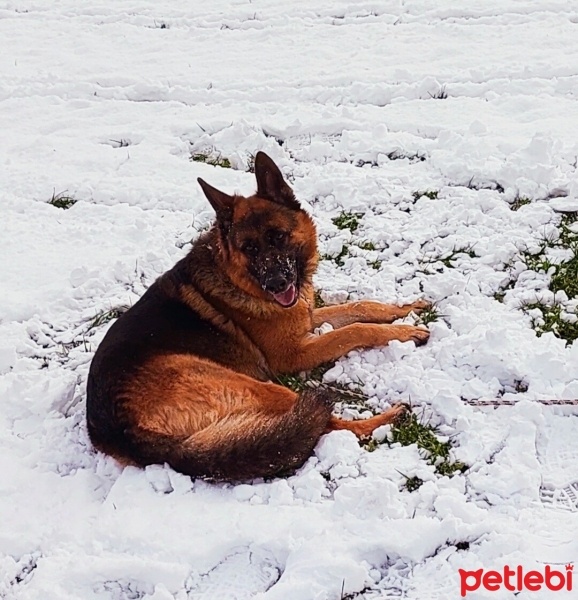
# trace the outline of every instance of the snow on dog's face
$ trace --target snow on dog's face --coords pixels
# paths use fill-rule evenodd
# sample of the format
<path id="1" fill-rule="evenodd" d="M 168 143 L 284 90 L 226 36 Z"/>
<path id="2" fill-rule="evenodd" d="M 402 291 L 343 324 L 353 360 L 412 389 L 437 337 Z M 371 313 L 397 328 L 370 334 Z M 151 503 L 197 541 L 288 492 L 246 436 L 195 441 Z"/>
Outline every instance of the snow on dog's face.
<path id="1" fill-rule="evenodd" d="M 284 180 L 280 171 L 268 156 L 259 151 L 255 160 L 255 170 L 258 186 L 257 194 L 250 197 L 230 196 L 199 180 L 200 185 L 217 213 L 217 224 L 222 253 L 227 266 L 227 272 L 233 282 L 241 289 L 253 296 L 271 301 L 285 308 L 293 307 L 299 299 L 299 292 L 305 283 L 309 283 L 317 263 L 316 230 L 311 218 L 302 210 L 291 189 Z"/>

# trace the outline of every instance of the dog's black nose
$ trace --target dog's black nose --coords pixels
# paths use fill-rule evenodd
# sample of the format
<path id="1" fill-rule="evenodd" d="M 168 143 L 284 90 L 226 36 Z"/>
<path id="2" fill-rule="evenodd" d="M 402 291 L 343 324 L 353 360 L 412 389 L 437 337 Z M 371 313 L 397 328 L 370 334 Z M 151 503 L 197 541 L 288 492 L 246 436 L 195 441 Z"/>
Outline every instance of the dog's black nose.
<path id="1" fill-rule="evenodd" d="M 286 276 L 282 274 L 278 274 L 268 279 L 266 283 L 266 290 L 274 294 L 278 293 L 283 292 L 288 288 L 289 284 L 289 280 Z"/>

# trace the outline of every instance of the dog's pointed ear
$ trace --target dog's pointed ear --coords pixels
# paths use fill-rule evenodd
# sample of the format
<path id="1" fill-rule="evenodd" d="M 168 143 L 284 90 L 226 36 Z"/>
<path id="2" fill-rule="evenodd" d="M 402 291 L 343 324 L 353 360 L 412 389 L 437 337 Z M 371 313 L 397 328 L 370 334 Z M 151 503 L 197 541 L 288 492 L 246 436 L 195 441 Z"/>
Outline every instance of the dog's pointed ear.
<path id="1" fill-rule="evenodd" d="M 269 156 L 260 150 L 255 157 L 254 168 L 258 186 L 257 193 L 258 196 L 274 201 L 295 210 L 299 210 L 301 208 L 291 188 L 285 181 L 281 172 L 277 166 Z"/>
<path id="2" fill-rule="evenodd" d="M 205 182 L 202 178 L 198 178 L 197 180 L 203 191 L 217 215 L 217 221 L 221 229 L 226 236 L 232 223 L 235 198 L 217 189 Z"/>

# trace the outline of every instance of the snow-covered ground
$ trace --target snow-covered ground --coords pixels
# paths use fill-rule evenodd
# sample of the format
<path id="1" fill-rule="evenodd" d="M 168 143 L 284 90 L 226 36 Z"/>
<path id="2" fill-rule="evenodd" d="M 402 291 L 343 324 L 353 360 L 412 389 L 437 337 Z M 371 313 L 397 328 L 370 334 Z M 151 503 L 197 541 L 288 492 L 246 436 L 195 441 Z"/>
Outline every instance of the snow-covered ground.
<path id="1" fill-rule="evenodd" d="M 578 348 L 548 334 L 538 338 L 520 304 L 548 291 L 548 275 L 526 271 L 516 260 L 519 250 L 556 231 L 560 210 L 578 209 L 578 6 L 574 0 L 368 0 L 114 1 L 8 0 L 0 12 L 0 598 L 47 600 L 204 599 L 323 600 L 391 598 L 450 600 L 460 598 L 458 570 L 522 565 L 528 569 L 578 560 L 578 407 L 544 407 L 537 399 L 578 399 Z M 441 478 L 413 445 L 365 451 L 347 431 L 326 435 L 303 470 L 289 479 L 233 486 L 193 481 L 161 466 L 123 469 L 90 447 L 84 421 L 85 382 L 92 354 L 110 324 L 94 324 L 95 315 L 132 302 L 186 251 L 190 240 L 213 216 L 195 180 L 199 176 L 227 191 L 253 192 L 254 176 L 244 171 L 251 155 L 261 148 L 278 161 L 319 226 L 321 253 L 336 255 L 349 246 L 343 265 L 323 260 L 316 281 L 326 301 L 365 297 L 396 302 L 425 296 L 437 302 L 442 318 L 432 323 L 430 344 L 416 350 L 411 343 L 351 354 L 326 375 L 343 383 L 360 382 L 375 407 L 405 398 L 454 441 L 454 457 L 471 466 L 465 474 Z M 364 213 L 354 234 L 331 223 L 342 210 Z M 233 169 L 189 161 L 192 151 L 230 159 Z M 478 408 L 467 401 L 500 398 L 516 402 L 514 407 Z M 575 598 L 570 592 L 524 592 L 517 599 Z M 54 194 L 79 200 L 67 211 L 47 204 Z M 511 599 L 515 591 L 469 593 L 468 598 Z M 506 285 L 512 268 L 519 279 L 500 302 L 493 295 Z M 426 481 L 417 491 L 406 491 L 404 474 Z M 533 200 L 515 212 L 509 208 L 516 196 Z M 438 261 L 458 249 L 466 249 L 448 266 Z M 373 243 L 375 250 L 359 249 L 359 240 Z"/>

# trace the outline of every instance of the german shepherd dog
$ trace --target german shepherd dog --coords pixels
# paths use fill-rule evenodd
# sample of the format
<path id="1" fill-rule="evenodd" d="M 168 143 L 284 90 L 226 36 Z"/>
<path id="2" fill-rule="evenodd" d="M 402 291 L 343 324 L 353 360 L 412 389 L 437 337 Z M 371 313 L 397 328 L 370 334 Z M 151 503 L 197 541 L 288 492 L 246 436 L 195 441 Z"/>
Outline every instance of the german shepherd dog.
<path id="1" fill-rule="evenodd" d="M 349 430 L 360 437 L 368 436 L 377 427 L 394 421 L 405 409 L 401 404 L 367 420 L 348 421 L 332 416 L 333 393 L 325 389 L 312 389 L 298 394 L 274 382 L 277 375 L 301 372 L 335 360 L 352 350 L 386 345 L 392 340 L 427 342 L 429 331 L 413 326 L 388 324 L 412 311 L 419 312 L 430 305 L 424 300 L 400 307 L 366 300 L 315 309 L 312 279 L 318 260 L 315 225 L 302 208 L 275 163 L 261 151 L 255 157 L 256 194 L 249 197 L 225 194 L 199 179 L 200 186 L 216 213 L 214 226 L 196 240 L 189 254 L 153 283 L 141 299 L 111 326 L 92 360 L 87 386 L 87 418 L 89 435 L 94 446 L 125 464 L 167 463 L 184 474 L 216 480 L 243 480 L 285 474 L 304 464 L 322 434 L 339 429 Z M 317 337 L 312 331 L 327 321 L 334 330 Z"/>

